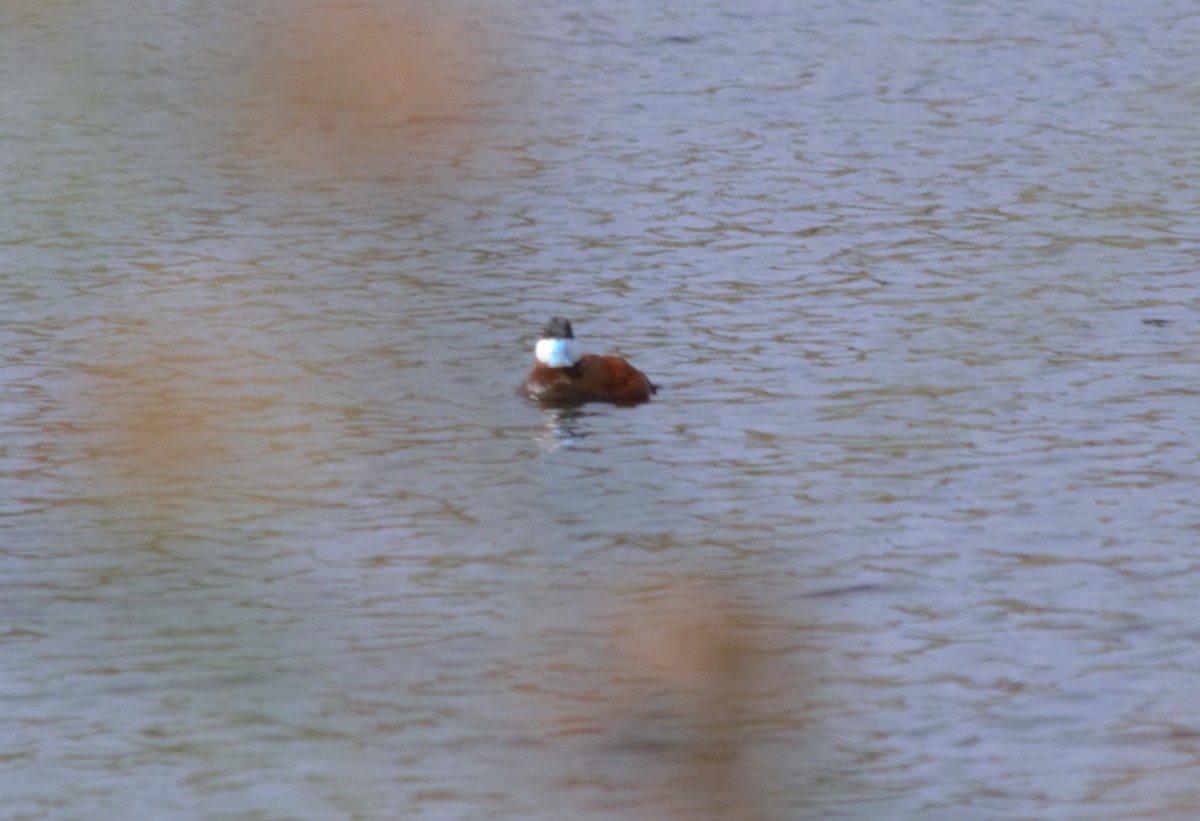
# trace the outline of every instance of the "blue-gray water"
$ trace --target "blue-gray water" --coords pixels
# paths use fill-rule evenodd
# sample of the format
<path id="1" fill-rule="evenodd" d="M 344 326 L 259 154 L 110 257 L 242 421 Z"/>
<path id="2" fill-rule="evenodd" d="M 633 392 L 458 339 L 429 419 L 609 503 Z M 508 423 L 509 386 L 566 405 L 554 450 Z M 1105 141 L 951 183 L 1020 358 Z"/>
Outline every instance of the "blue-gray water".
<path id="1" fill-rule="evenodd" d="M 18 819 L 169 818 L 269 819 L 1191 819 L 1200 814 L 1200 550 L 1197 359 L 1200 354 L 1200 12 L 1189 3 L 1043 2 L 511 2 L 420 7 L 215 2 L 12 2 L 0 10 L 3 163 L 0 167 L 0 817 Z M 586 349 L 626 355 L 664 389 L 636 410 L 594 406 L 577 415 L 538 411 L 515 396 L 540 325 L 554 312 L 570 316 Z"/>

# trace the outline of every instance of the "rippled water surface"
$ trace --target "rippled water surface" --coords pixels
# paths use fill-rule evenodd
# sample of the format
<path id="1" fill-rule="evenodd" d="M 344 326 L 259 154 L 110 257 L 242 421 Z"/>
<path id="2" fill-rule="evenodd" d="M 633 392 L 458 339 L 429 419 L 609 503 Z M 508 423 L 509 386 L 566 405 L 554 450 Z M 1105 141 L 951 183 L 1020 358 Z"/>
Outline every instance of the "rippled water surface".
<path id="1" fill-rule="evenodd" d="M 14 2 L 0 12 L 0 69 L 5 74 L 0 265 L 0 792 L 4 818 L 455 819 L 1103 819 L 1200 817 L 1200 552 L 1197 359 L 1200 354 L 1200 10 L 1177 2 L 797 2 L 384 4 Z M 651 404 L 540 411 L 514 395 L 542 323 L 561 312 L 589 350 L 625 354 L 663 388 Z"/>

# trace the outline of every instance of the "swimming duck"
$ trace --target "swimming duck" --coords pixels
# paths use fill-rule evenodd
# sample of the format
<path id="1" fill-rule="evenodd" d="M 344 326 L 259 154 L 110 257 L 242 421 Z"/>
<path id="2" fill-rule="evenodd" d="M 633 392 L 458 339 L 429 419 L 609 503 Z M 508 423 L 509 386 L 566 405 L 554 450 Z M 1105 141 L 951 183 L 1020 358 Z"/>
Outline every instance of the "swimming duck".
<path id="1" fill-rule="evenodd" d="M 519 392 L 531 399 L 543 404 L 568 405 L 590 402 L 608 402 L 623 406 L 631 406 L 648 400 L 658 390 L 645 375 L 620 357 L 582 353 L 569 321 L 561 317 L 554 317 L 547 324 L 535 347 L 535 362 L 533 368 L 522 384 Z"/>

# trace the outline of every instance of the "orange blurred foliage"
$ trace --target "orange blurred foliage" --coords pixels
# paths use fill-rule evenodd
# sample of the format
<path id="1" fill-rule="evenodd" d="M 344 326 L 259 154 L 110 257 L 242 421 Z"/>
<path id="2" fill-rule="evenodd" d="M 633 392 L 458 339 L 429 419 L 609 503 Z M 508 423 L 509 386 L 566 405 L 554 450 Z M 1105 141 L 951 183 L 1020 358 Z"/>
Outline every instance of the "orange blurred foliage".
<path id="1" fill-rule="evenodd" d="M 478 93 L 478 78 L 471 59 L 475 46 L 464 21 L 443 15 L 436 20 L 408 4 L 389 5 L 387 15 L 372 6 L 327 2 L 288 5 L 279 11 L 280 24 L 271 27 L 270 40 L 261 45 L 258 62 L 243 103 L 255 147 L 287 162 L 311 162 L 419 148 L 461 130 L 469 122 Z"/>
<path id="2" fill-rule="evenodd" d="M 766 695 L 780 686 L 766 660 L 770 652 L 759 630 L 770 616 L 730 596 L 718 586 L 692 584 L 674 579 L 666 588 L 660 582 L 632 587 L 623 595 L 619 610 L 607 619 L 611 624 L 611 677 L 587 701 L 601 709 L 593 718 L 615 747 L 638 759 L 646 784 L 652 786 L 640 811 L 647 818 L 721 819 L 725 821 L 762 821 L 772 815 L 760 802 L 759 740 L 764 727 L 777 720 L 773 710 L 780 708 Z M 571 723 L 577 729 L 580 715 Z"/>

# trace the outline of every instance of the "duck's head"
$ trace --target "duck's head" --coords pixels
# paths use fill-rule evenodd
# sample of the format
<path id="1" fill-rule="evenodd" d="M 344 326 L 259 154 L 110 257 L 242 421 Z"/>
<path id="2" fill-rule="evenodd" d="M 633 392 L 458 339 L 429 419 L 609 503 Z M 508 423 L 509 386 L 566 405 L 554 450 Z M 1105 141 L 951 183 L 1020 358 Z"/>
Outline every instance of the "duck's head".
<path id="1" fill-rule="evenodd" d="M 543 331 L 542 337 L 535 346 L 535 357 L 539 363 L 552 368 L 563 368 L 572 366 L 578 363 L 582 355 L 577 342 L 574 338 L 570 322 L 563 317 L 554 317 L 548 322 Z"/>

